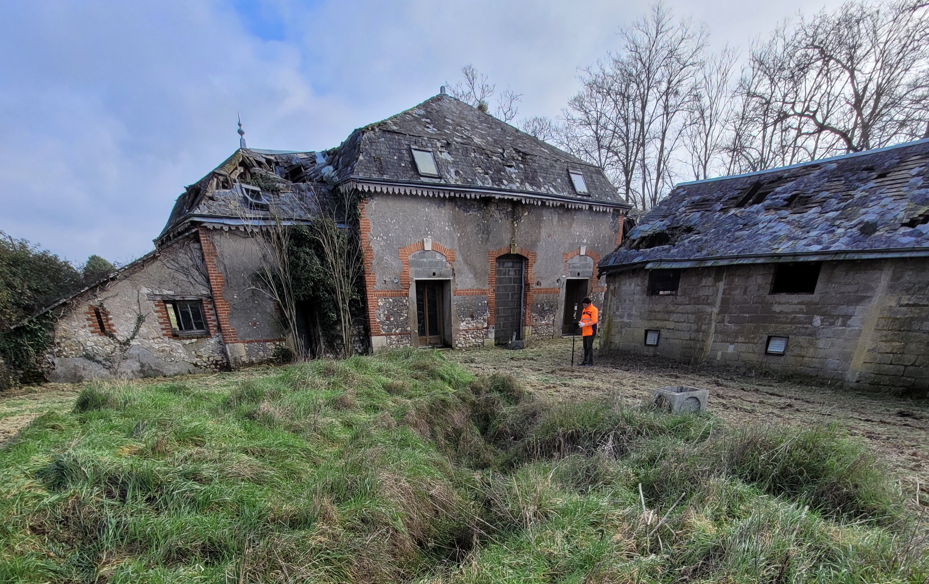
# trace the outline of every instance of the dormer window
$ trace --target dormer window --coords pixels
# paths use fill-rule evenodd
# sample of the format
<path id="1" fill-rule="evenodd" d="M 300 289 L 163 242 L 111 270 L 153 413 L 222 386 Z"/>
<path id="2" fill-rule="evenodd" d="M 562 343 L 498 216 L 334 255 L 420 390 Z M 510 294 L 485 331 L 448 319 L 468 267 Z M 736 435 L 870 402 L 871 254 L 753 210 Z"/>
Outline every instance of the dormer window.
<path id="1" fill-rule="evenodd" d="M 589 195 L 585 180 L 583 174 L 579 171 L 570 170 L 569 173 L 573 186 L 577 194 L 582 195 Z"/>
<path id="2" fill-rule="evenodd" d="M 430 150 L 411 148 L 415 164 L 420 175 L 427 177 L 440 177 L 440 175 L 435 160 L 433 152 Z"/>
<path id="3" fill-rule="evenodd" d="M 269 209 L 270 203 L 260 188 L 250 185 L 239 183 L 239 187 L 243 193 L 247 206 L 253 209 L 265 210 Z"/>

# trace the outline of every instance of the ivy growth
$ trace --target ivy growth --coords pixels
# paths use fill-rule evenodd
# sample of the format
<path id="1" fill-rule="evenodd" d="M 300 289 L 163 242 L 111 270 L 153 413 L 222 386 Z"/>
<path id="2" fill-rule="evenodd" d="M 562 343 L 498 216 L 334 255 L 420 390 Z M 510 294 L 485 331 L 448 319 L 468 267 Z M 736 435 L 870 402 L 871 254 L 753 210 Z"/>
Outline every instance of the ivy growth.
<path id="1" fill-rule="evenodd" d="M 24 383 L 34 383 L 44 380 L 43 360 L 53 341 L 54 326 L 57 319 L 50 312 L 26 321 L 19 326 L 15 328 L 0 332 L 0 355 L 8 368 L 14 372 L 19 372 L 20 381 Z"/>

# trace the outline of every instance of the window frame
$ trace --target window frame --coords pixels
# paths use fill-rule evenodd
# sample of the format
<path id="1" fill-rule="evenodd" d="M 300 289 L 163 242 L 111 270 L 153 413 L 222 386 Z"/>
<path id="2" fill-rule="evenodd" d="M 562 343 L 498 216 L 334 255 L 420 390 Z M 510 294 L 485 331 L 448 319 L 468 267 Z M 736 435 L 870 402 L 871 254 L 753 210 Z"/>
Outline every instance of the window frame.
<path id="1" fill-rule="evenodd" d="M 780 356 L 785 356 L 788 348 L 789 340 L 789 336 L 785 335 L 768 335 L 765 346 L 765 355 Z M 774 339 L 783 339 L 783 350 L 779 352 L 771 350 L 771 344 Z"/>
<path id="2" fill-rule="evenodd" d="M 431 178 L 441 178 L 441 175 L 435 155 L 434 150 L 412 146 L 411 145 L 410 150 L 414 165 L 420 176 Z M 428 155 L 435 170 L 434 174 L 427 171 L 420 165 L 420 161 L 417 157 L 417 153 L 425 155 Z"/>
<path id="3" fill-rule="evenodd" d="M 582 171 L 573 169 L 568 169 L 569 178 L 576 194 L 584 196 L 590 196 L 590 192 L 589 188 L 586 184 L 586 179 Z M 576 178 L 579 179 L 583 190 L 579 189 Z"/>
<path id="4" fill-rule="evenodd" d="M 164 299 L 165 309 L 170 323 L 172 334 L 178 337 L 199 337 L 210 336 L 210 332 L 202 299 Z M 185 320 L 181 311 L 183 308 L 187 308 L 187 314 L 191 328 L 185 329 Z M 196 318 L 191 310 L 195 306 L 199 312 L 199 319 Z M 198 319 L 203 328 L 195 328 Z"/>

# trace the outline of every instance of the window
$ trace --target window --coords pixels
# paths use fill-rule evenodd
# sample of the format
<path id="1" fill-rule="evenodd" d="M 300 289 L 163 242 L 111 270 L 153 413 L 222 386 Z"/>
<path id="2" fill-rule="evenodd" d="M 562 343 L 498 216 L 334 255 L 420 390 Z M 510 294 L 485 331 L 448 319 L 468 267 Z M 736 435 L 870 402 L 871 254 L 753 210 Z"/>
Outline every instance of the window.
<path id="1" fill-rule="evenodd" d="M 648 295 L 676 295 L 679 287 L 680 276 L 681 270 L 650 270 L 649 274 L 647 292 Z"/>
<path id="2" fill-rule="evenodd" d="M 93 307 L 93 312 L 97 322 L 100 332 L 104 334 L 108 334 L 110 332 L 107 328 L 105 322 L 104 317 L 99 307 Z"/>
<path id="3" fill-rule="evenodd" d="M 192 301 L 165 301 L 165 305 L 166 309 L 173 333 L 179 336 L 189 336 L 204 335 L 208 334 L 203 311 L 202 301 L 198 300 Z"/>
<path id="4" fill-rule="evenodd" d="M 253 209 L 266 210 L 270 207 L 270 203 L 262 192 L 260 188 L 250 185 L 239 183 L 239 186 L 244 196 L 247 206 Z"/>
<path id="5" fill-rule="evenodd" d="M 646 330 L 645 333 L 644 344 L 647 346 L 657 346 L 659 342 L 660 336 L 660 330 Z"/>
<path id="6" fill-rule="evenodd" d="M 766 354 L 775 355 L 784 355 L 786 352 L 788 337 L 778 336 L 769 336 L 767 340 L 766 349 Z"/>
<path id="7" fill-rule="evenodd" d="M 413 157 L 420 176 L 436 177 L 440 176 L 435 160 L 433 152 L 430 150 L 426 150 L 411 148 Z"/>
<path id="8" fill-rule="evenodd" d="M 820 262 L 805 262 L 801 263 L 790 263 L 776 265 L 770 294 L 814 294 L 816 287 L 821 266 Z"/>
<path id="9" fill-rule="evenodd" d="M 568 171 L 574 188 L 577 193 L 583 195 L 589 194 L 583 174 L 579 171 Z"/>

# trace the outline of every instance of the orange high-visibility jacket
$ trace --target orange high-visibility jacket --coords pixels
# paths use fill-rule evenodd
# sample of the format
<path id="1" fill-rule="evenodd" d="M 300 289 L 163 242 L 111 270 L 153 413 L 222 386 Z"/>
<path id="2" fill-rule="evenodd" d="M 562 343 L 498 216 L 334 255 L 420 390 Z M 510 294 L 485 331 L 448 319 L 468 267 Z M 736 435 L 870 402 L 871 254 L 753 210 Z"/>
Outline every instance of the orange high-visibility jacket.
<path id="1" fill-rule="evenodd" d="M 598 309 L 592 304 L 583 309 L 582 316 L 580 322 L 582 329 L 582 336 L 586 337 L 589 336 L 593 336 L 594 332 L 593 326 L 598 323 Z"/>

